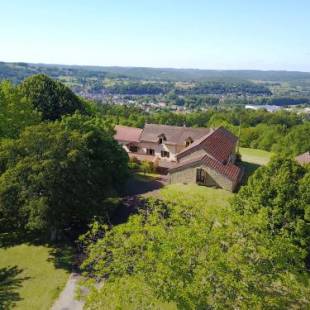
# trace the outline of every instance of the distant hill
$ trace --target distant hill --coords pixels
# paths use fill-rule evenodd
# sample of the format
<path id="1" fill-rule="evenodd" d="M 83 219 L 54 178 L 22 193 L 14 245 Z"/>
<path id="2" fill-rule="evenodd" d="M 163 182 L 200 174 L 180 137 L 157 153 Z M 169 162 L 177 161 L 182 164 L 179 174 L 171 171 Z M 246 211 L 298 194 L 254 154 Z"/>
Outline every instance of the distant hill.
<path id="1" fill-rule="evenodd" d="M 132 67 L 90 66 L 59 65 L 41 64 L 17 63 L 10 63 L 0 62 L 0 79 L 9 79 L 16 83 L 19 82 L 29 75 L 40 73 L 48 74 L 49 76 L 57 78 L 61 76 L 73 76 L 82 78 L 95 77 L 99 78 L 112 77 L 151 80 L 182 81 L 222 80 L 238 79 L 239 80 L 249 80 L 272 81 L 276 82 L 310 80 L 310 72 L 286 71 L 270 71 L 248 70 L 211 70 L 189 69 L 157 68 Z"/>
<path id="2" fill-rule="evenodd" d="M 281 82 L 286 81 L 301 80 L 310 79 L 310 72 L 286 71 L 271 71 L 249 70 L 212 70 L 190 69 L 157 68 L 129 67 L 89 67 L 98 70 L 102 70 L 106 72 L 132 77 L 146 79 L 159 79 L 175 81 L 191 81 L 217 79 L 229 79 L 250 80 L 273 81 L 277 81 Z"/>

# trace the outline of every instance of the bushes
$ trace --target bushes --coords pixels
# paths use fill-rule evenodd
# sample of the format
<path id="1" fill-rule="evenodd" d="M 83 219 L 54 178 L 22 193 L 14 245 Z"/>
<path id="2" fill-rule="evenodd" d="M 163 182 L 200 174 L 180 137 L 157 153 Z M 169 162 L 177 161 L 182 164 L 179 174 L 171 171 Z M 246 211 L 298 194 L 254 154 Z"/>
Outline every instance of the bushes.
<path id="1" fill-rule="evenodd" d="M 140 161 L 135 157 L 133 157 L 129 159 L 128 168 L 134 171 L 136 171 L 143 172 L 144 174 L 148 173 L 152 173 L 156 172 L 156 168 L 153 162 L 147 161 L 146 160 Z"/>

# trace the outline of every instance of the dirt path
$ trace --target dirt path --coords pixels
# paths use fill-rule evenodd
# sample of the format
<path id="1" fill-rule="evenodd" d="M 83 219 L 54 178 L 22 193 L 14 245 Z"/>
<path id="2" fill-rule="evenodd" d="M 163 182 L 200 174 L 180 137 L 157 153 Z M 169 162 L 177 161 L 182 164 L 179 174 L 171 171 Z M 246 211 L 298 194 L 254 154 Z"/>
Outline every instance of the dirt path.
<path id="1" fill-rule="evenodd" d="M 80 280 L 80 275 L 76 273 L 71 273 L 73 274 L 70 274 L 69 278 L 65 287 L 56 301 L 52 307 L 51 310 L 82 310 L 83 308 L 84 303 L 81 301 L 75 299 L 77 285 L 79 280 Z"/>

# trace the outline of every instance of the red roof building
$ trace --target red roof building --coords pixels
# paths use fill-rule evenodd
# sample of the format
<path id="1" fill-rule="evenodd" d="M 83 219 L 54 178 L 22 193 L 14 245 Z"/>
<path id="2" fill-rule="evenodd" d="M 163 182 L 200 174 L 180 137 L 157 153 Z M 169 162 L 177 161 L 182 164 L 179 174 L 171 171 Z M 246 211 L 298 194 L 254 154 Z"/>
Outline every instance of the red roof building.
<path id="1" fill-rule="evenodd" d="M 235 190 L 240 182 L 243 175 L 242 169 L 234 164 L 236 147 L 238 138 L 223 127 L 220 127 L 215 129 L 182 127 L 152 124 L 146 124 L 143 129 L 121 126 L 115 126 L 116 133 L 114 137 L 125 149 L 129 154 L 130 157 L 134 157 L 140 160 L 148 160 L 163 166 L 161 171 L 169 171 L 170 183 L 197 183 L 202 185 L 220 187 L 231 191 Z"/>

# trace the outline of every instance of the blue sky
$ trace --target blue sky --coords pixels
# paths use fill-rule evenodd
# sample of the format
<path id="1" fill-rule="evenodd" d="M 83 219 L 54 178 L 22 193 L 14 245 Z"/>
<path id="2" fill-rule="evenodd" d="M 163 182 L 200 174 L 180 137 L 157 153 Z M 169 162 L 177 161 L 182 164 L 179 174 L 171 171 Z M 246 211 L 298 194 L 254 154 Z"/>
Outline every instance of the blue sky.
<path id="1" fill-rule="evenodd" d="M 310 71 L 310 0 L 304 0 L 148 0 L 116 0 L 112 1 L 86 0 L 24 0 L 0 1 L 0 61 L 15 61 L 91 65 L 143 66 L 158 67 L 221 69 L 269 69 Z"/>

